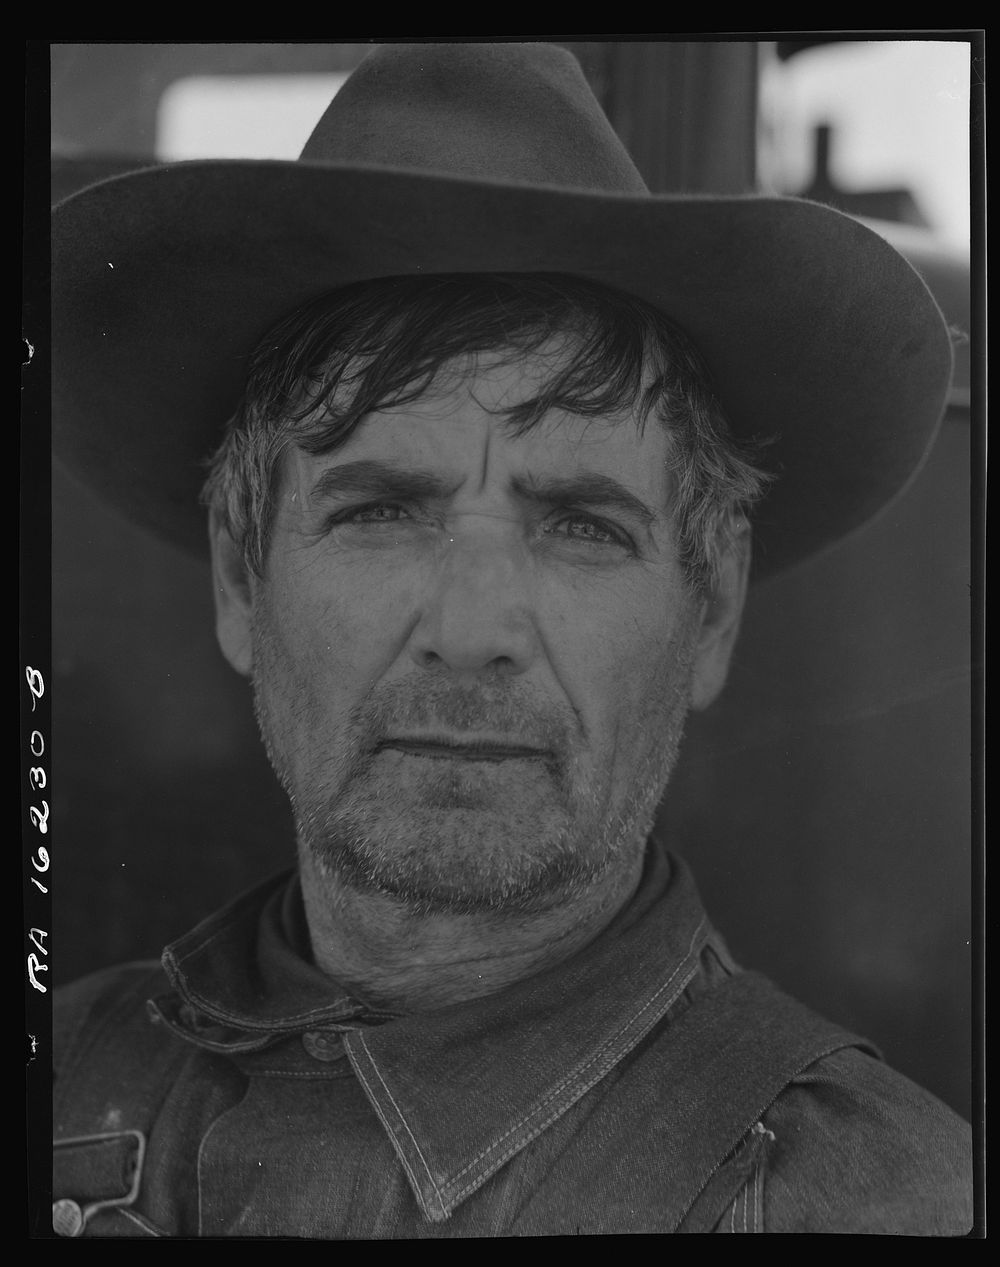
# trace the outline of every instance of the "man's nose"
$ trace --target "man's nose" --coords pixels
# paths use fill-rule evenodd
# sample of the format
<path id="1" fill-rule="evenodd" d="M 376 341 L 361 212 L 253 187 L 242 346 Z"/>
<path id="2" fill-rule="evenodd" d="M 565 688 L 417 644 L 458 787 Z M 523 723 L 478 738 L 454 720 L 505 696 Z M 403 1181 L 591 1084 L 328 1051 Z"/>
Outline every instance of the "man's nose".
<path id="1" fill-rule="evenodd" d="M 520 674 L 530 666 L 537 652 L 538 641 L 530 592 L 529 560 L 523 543 L 503 537 L 493 540 L 488 532 L 457 533 L 444 544 L 410 639 L 410 654 L 419 667 L 431 669 L 445 667 L 456 673 L 480 673 L 488 670 L 511 674 Z"/>

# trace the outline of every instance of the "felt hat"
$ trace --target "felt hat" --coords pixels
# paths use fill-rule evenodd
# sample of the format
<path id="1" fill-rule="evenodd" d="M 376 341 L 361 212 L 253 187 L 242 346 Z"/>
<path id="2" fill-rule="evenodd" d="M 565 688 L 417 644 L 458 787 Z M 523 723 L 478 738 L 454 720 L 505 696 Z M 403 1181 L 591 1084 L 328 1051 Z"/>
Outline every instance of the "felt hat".
<path id="1" fill-rule="evenodd" d="M 95 184 L 60 203 L 53 212 L 53 438 L 55 451 L 82 479 L 132 519 L 192 551 L 207 549 L 203 512 L 196 503 L 204 466 L 241 394 L 249 352 L 270 326 L 299 305 L 348 283 L 398 275 L 481 272 L 561 272 L 615 287 L 654 304 L 689 333 L 707 364 L 711 382 L 737 435 L 774 437 L 766 462 L 779 476 L 756 517 L 756 574 L 784 569 L 864 524 L 911 479 L 929 448 L 944 406 L 952 364 L 949 331 L 927 287 L 903 257 L 874 232 L 835 210 L 801 200 L 765 197 L 651 196 L 569 52 L 548 44 L 381 45 L 370 54 L 333 99 L 297 161 L 198 160 L 142 170 Z"/>

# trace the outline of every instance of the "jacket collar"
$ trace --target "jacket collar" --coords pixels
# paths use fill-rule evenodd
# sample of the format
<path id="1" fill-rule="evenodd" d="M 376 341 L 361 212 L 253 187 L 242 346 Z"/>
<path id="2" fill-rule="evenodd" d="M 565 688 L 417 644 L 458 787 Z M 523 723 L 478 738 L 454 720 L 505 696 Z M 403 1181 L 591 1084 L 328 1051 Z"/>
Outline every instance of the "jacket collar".
<path id="1" fill-rule="evenodd" d="M 597 940 L 572 959 L 491 996 L 421 1015 L 385 1016 L 367 1010 L 308 960 L 308 935 L 296 876 L 280 876 L 246 895 L 166 949 L 163 963 L 183 1003 L 180 1013 L 189 1038 L 217 1051 L 256 1050 L 297 1032 L 329 1026 L 341 1029 L 349 1058 L 395 1148 L 426 1217 L 439 1221 L 613 1068 L 662 1019 L 699 972 L 699 955 L 712 934 L 687 867 L 651 844 L 638 894 Z"/>

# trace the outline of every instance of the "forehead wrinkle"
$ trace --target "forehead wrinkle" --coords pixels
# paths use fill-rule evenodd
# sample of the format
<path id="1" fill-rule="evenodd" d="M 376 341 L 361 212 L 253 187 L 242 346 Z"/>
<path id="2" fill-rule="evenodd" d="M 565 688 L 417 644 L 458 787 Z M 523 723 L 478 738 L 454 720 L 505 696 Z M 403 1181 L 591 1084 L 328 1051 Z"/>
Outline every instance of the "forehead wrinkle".
<path id="1" fill-rule="evenodd" d="M 488 469 L 492 435 L 492 428 L 488 425 L 485 429 L 485 439 L 480 474 L 479 491 L 482 492 L 486 486 L 488 474 Z"/>

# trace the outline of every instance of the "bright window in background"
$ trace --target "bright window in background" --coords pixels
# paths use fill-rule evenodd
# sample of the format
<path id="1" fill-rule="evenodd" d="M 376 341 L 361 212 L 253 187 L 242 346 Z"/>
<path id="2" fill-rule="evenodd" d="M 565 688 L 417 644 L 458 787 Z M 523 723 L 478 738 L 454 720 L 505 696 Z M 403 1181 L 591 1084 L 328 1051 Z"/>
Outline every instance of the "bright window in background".
<path id="1" fill-rule="evenodd" d="M 799 52 L 784 62 L 765 54 L 762 59 L 758 169 L 761 189 L 796 194 L 807 188 L 814 171 L 816 126 L 831 125 L 829 172 L 836 185 L 846 191 L 907 187 L 933 231 L 952 247 L 967 248 L 969 232 L 969 44 L 957 41 L 861 41 L 819 46 Z M 158 109 L 156 154 L 162 161 L 220 157 L 295 159 L 326 106 L 347 77 L 346 73 L 202 75 L 179 79 L 166 90 Z"/>
<path id="2" fill-rule="evenodd" d="M 800 51 L 786 61 L 767 57 L 762 68 L 759 173 L 761 188 L 776 192 L 802 192 L 814 172 L 815 128 L 824 122 L 831 125 L 829 172 L 838 187 L 848 191 L 908 187 L 933 231 L 951 246 L 967 249 L 969 238 L 969 163 L 970 45 L 965 42 L 929 41 L 877 41 L 824 45 Z"/>
<path id="3" fill-rule="evenodd" d="M 175 81 L 164 93 L 158 107 L 156 145 L 156 157 L 165 161 L 211 158 L 272 159 L 296 159 L 322 113 L 347 78 L 347 73 L 254 75 L 194 76 Z"/>

